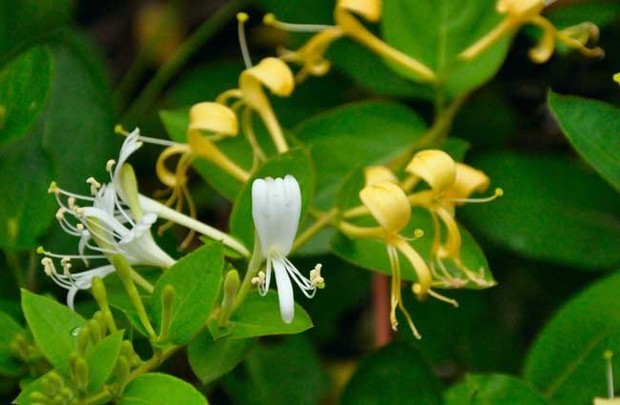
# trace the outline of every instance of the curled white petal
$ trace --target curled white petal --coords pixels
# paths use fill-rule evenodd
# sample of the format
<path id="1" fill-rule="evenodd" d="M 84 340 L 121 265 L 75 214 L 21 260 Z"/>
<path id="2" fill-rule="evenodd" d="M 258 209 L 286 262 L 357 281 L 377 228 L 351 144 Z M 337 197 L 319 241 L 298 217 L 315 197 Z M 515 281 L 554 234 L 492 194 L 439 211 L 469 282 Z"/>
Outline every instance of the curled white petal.
<path id="1" fill-rule="evenodd" d="M 284 261 L 282 261 L 277 259 L 273 261 L 273 265 L 276 281 L 278 291 L 279 305 L 282 319 L 286 324 L 291 323 L 294 317 L 294 300 L 292 284 L 286 269 Z"/>

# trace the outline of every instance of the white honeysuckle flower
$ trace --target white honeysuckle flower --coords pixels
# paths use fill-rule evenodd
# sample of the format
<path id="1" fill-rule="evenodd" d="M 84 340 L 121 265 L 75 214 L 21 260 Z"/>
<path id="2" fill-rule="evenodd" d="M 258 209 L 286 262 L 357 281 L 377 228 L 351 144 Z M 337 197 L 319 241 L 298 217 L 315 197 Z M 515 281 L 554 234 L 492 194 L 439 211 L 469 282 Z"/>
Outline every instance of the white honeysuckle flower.
<path id="1" fill-rule="evenodd" d="M 157 219 L 156 213 L 144 212 L 137 219 L 128 206 L 130 199 L 137 200 L 137 196 L 127 195 L 127 193 L 137 193 L 137 190 L 123 190 L 121 183 L 121 168 L 131 154 L 143 144 L 138 139 L 140 133 L 136 130 L 127 137 L 120 151 L 118 163 L 114 169 L 114 161 L 108 161 L 106 168 L 110 177 L 110 183 L 102 184 L 90 176 L 86 181 L 90 186 L 91 195 L 81 195 L 61 189 L 55 183 L 51 184 L 49 191 L 55 194 L 59 207 L 56 218 L 64 231 L 79 238 L 78 255 L 61 255 L 48 252 L 40 248 L 39 252 L 48 256 L 42 260 L 45 272 L 60 286 L 69 290 L 67 301 L 68 306 L 73 308 L 73 300 L 78 290 L 90 289 L 93 278 L 97 276 L 103 278 L 114 271 L 114 267 L 110 264 L 77 273 L 71 273 L 71 259 L 81 259 L 87 266 L 90 259 L 107 259 L 111 255 L 122 255 L 130 265 L 146 265 L 165 268 L 172 266 L 176 261 L 159 247 L 153 238 L 150 229 Z M 62 273 L 57 272 L 53 262 L 53 258 L 61 259 Z"/>
<path id="2" fill-rule="evenodd" d="M 251 281 L 258 286 L 259 293 L 263 296 L 267 294 L 270 283 L 272 268 L 275 273 L 281 316 L 285 323 L 291 323 L 294 317 L 294 298 L 291 280 L 292 278 L 307 298 L 313 298 L 317 288 L 324 287 L 324 281 L 320 274 L 320 264 L 311 273 L 311 279 L 306 278 L 286 257 L 291 251 L 299 222 L 301 210 L 301 191 L 297 181 L 292 175 L 287 175 L 283 178 L 272 178 L 256 179 L 252 185 L 252 212 L 257 236 L 260 242 L 261 251 L 266 260 L 266 268 L 265 273 L 261 272 Z"/>

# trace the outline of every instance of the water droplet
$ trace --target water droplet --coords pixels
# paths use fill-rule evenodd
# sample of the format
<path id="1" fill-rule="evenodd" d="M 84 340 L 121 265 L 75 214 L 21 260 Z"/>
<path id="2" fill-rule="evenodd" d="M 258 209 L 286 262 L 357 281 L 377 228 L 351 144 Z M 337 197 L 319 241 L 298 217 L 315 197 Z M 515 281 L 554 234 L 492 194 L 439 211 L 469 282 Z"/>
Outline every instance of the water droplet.
<path id="1" fill-rule="evenodd" d="M 79 332 L 80 334 L 81 328 L 82 327 L 76 327 L 72 329 L 70 333 L 73 336 L 78 336 Z"/>

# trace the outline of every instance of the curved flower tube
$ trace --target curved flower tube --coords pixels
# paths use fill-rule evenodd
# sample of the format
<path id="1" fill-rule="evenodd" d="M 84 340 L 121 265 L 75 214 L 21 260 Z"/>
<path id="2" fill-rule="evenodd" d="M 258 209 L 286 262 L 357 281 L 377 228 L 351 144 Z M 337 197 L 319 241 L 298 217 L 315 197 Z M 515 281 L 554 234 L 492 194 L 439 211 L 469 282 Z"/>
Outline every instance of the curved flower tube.
<path id="1" fill-rule="evenodd" d="M 504 19 L 492 30 L 479 40 L 461 53 L 460 57 L 464 59 L 473 59 L 486 50 L 504 36 L 513 34 L 522 26 L 528 24 L 535 25 L 542 29 L 542 36 L 540 41 L 529 53 L 530 58 L 536 63 L 544 63 L 551 57 L 554 51 L 555 42 L 557 41 L 572 49 L 576 50 L 587 57 L 600 57 L 604 55 L 604 51 L 600 48 L 589 48 L 585 45 L 591 40 L 598 41 L 598 29 L 593 23 L 584 23 L 561 30 L 557 29 L 552 23 L 540 15 L 544 9 L 556 0 L 498 0 L 496 8 L 499 13 L 505 15 Z"/>
<path id="2" fill-rule="evenodd" d="M 273 15 L 267 14 L 264 20 L 265 24 L 284 30 L 308 32 L 313 31 L 318 33 L 297 51 L 283 51 L 281 56 L 282 60 L 303 65 L 296 77 L 299 82 L 309 75 L 319 76 L 326 74 L 330 67 L 330 63 L 323 57 L 327 49 L 336 39 L 346 36 L 353 39 L 382 57 L 395 63 L 415 74 L 423 81 L 431 82 L 436 79 L 434 72 L 422 63 L 400 51 L 391 47 L 375 36 L 355 17 L 359 16 L 372 23 L 380 21 L 382 4 L 380 0 L 338 0 L 334 12 L 335 26 L 290 24 L 277 21 Z"/>

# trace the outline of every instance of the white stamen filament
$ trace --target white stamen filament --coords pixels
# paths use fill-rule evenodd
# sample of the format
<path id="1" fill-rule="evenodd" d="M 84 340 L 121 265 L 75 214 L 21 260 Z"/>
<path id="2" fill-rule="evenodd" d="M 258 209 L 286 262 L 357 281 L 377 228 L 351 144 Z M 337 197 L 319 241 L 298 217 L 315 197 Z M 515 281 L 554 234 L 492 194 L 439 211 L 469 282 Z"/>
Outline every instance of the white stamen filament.
<path id="1" fill-rule="evenodd" d="M 492 201 L 504 195 L 503 189 L 499 188 L 496 188 L 493 195 L 488 197 L 478 198 L 450 198 L 449 200 L 450 202 L 461 203 L 484 203 Z"/>

